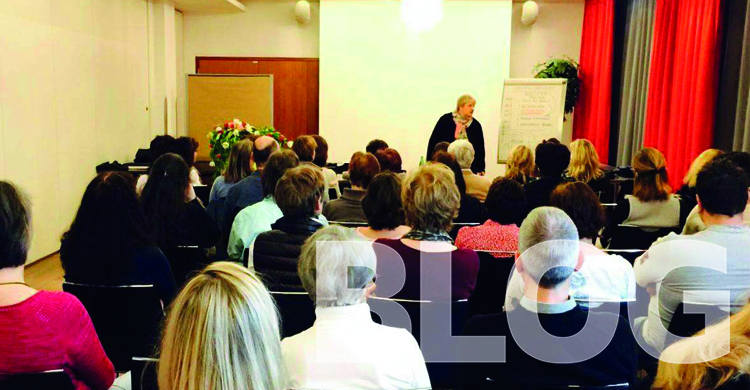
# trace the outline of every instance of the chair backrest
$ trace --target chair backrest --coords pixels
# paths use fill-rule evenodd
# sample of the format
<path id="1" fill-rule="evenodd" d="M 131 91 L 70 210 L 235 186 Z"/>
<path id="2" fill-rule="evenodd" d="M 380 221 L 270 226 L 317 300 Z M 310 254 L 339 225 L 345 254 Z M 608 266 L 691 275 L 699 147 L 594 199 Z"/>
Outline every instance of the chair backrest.
<path id="1" fill-rule="evenodd" d="M 216 245 L 217 254 L 216 258 L 220 259 L 224 259 L 228 258 L 227 249 L 230 232 L 232 226 L 225 221 L 226 213 L 226 198 L 216 198 L 210 202 L 206 208 L 206 210 L 209 215 L 214 221 L 221 231 L 221 236 L 219 241 Z"/>
<path id="2" fill-rule="evenodd" d="M 209 263 L 204 249 L 197 246 L 178 246 L 176 247 L 162 247 L 160 248 L 167 258 L 176 282 L 178 286 L 182 286 L 188 280 L 197 272 L 204 268 Z"/>
<path id="3" fill-rule="evenodd" d="M 515 252 L 489 251 L 476 251 L 480 261 L 480 265 L 474 290 L 468 301 L 468 306 L 469 316 L 477 314 L 489 314 L 501 312 L 504 304 L 508 281 L 514 266 L 514 262 Z M 495 257 L 494 254 L 499 254 L 503 257 Z"/>
<path id="4" fill-rule="evenodd" d="M 679 227 L 651 229 L 645 231 L 642 227 L 626 225 L 618 225 L 615 229 L 608 249 L 647 249 L 659 238 L 665 236 L 671 232 L 680 233 Z"/>
<path id="5" fill-rule="evenodd" d="M 645 253 L 646 249 L 602 249 L 605 253 L 609 254 L 618 255 L 624 258 L 629 261 L 632 265 L 638 257 Z"/>
<path id="6" fill-rule="evenodd" d="M 153 358 L 133 357 L 132 359 L 131 372 L 131 390 L 158 390 L 158 359 Z"/>
<path id="7" fill-rule="evenodd" d="M 76 390 L 69 375 L 62 369 L 56 369 L 42 372 L 32 373 L 25 373 L 9 375 L 0 374 L 0 389 L 7 390 L 51 389 L 58 390 Z"/>
<path id="8" fill-rule="evenodd" d="M 725 319 L 730 315 L 728 311 L 722 310 L 719 306 L 704 304 L 683 302 L 678 305 L 668 327 L 669 333 L 665 342 L 665 347 L 683 338 L 692 336 L 707 326 L 718 322 Z"/>
<path id="9" fill-rule="evenodd" d="M 205 185 L 193 185 L 194 191 L 196 196 L 204 205 L 209 204 L 210 193 L 210 189 L 209 186 Z"/>
<path id="10" fill-rule="evenodd" d="M 334 200 L 338 198 L 338 194 L 335 188 L 329 188 L 328 191 L 329 198 L 330 200 Z"/>
<path id="11" fill-rule="evenodd" d="M 368 223 L 366 222 L 343 221 L 329 221 L 327 222 L 331 225 L 338 225 L 346 227 L 353 228 L 364 226 L 368 226 Z"/>
<path id="12" fill-rule="evenodd" d="M 282 322 L 282 338 L 293 336 L 311 327 L 315 321 L 315 306 L 309 295 L 305 292 L 276 292 L 272 291 L 271 294 L 275 300 Z"/>
<path id="13" fill-rule="evenodd" d="M 601 386 L 571 385 L 547 386 L 528 384 L 509 385 L 505 383 L 499 383 L 488 378 L 484 384 L 480 388 L 480 390 L 503 390 L 507 389 L 518 390 L 626 390 L 630 387 L 628 383 L 616 384 Z"/>
<path id="14" fill-rule="evenodd" d="M 124 372 L 130 370 L 133 356 L 151 356 L 155 349 L 158 339 L 159 331 L 164 315 L 163 308 L 155 288 L 151 285 L 129 286 L 97 286 L 64 282 L 62 289 L 78 298 L 86 309 L 91 319 L 104 350 L 118 372 Z"/>

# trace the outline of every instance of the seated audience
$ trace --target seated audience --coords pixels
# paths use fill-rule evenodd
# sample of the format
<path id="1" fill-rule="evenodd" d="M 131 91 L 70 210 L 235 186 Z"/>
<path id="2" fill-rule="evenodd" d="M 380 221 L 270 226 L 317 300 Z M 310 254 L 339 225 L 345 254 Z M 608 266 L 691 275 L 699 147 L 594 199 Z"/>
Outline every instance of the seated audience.
<path id="1" fill-rule="evenodd" d="M 166 253 L 176 280 L 180 284 L 187 273 L 196 268 L 200 262 L 206 262 L 205 255 L 198 259 L 186 259 L 179 255 L 173 255 L 175 248 L 183 246 L 195 246 L 205 249 L 213 247 L 220 239 L 220 230 L 213 220 L 197 199 L 189 180 L 189 168 L 183 159 L 175 154 L 169 153 L 160 157 L 151 168 L 151 176 L 143 190 L 141 201 L 147 224 L 150 228 L 156 243 L 162 251 Z"/>
<path id="2" fill-rule="evenodd" d="M 63 234 L 61 242 L 60 258 L 67 282 L 95 285 L 153 285 L 165 306 L 169 303 L 176 292 L 176 284 L 168 260 L 149 235 L 149 228 L 135 192 L 135 184 L 133 176 L 126 172 L 103 172 L 96 176 L 86 188 L 77 213 L 68 231 Z"/>
<path id="3" fill-rule="evenodd" d="M 150 165 L 152 166 L 155 161 L 162 155 L 168 153 L 174 153 L 176 150 L 176 139 L 170 135 L 161 135 L 156 137 L 151 141 L 149 150 L 150 158 Z M 138 177 L 136 185 L 136 193 L 140 195 L 148 179 L 148 174 L 143 174 Z"/>
<path id="4" fill-rule="evenodd" d="M 380 165 L 381 172 L 389 171 L 398 174 L 400 174 L 404 172 L 402 168 L 402 160 L 400 154 L 395 149 L 389 148 L 387 149 L 379 150 L 375 155 Z"/>
<path id="5" fill-rule="evenodd" d="M 367 145 L 365 150 L 367 154 L 368 153 L 375 155 L 378 151 L 388 149 L 389 145 L 384 141 L 379 139 L 372 139 Z"/>
<path id="6" fill-rule="evenodd" d="M 349 178 L 352 188 L 345 188 L 340 198 L 326 203 L 322 213 L 328 221 L 347 222 L 367 222 L 362 206 L 362 199 L 365 195 L 368 186 L 372 180 L 380 171 L 380 166 L 375 156 L 369 153 L 355 152 L 350 160 L 349 169 Z"/>
<path id="7" fill-rule="evenodd" d="M 317 231 L 303 246 L 299 264 L 299 275 L 306 290 L 316 305 L 315 313 L 316 319 L 312 328 L 294 336 L 284 339 L 282 343 L 282 354 L 290 387 L 329 390 L 359 389 L 363 390 L 398 389 L 430 389 L 430 381 L 421 351 L 413 336 L 405 330 L 376 324 L 372 320 L 369 307 L 366 301 L 374 289 L 373 279 L 376 271 L 376 257 L 371 245 L 357 245 L 359 240 L 352 230 L 337 226 L 330 226 Z M 324 245 L 320 251 L 317 245 Z"/>
<path id="8" fill-rule="evenodd" d="M 675 194 L 680 196 L 687 206 L 692 208 L 697 204 L 696 197 L 696 192 L 695 188 L 696 184 L 697 176 L 701 169 L 707 164 L 723 154 L 723 151 L 716 149 L 708 149 L 704 151 L 697 157 L 693 161 L 683 179 L 683 185 Z"/>
<path id="9" fill-rule="evenodd" d="M 264 200 L 245 208 L 236 215 L 229 238 L 228 255 L 234 259 L 241 259 L 245 249 L 249 247 L 260 233 L 272 230 L 271 225 L 284 215 L 274 199 L 274 192 L 278 182 L 287 170 L 299 166 L 299 161 L 294 151 L 284 149 L 271 154 L 262 172 L 261 179 L 263 187 Z M 249 266 L 252 266 L 252 251 L 249 255 L 250 259 Z"/>
<path id="10" fill-rule="evenodd" d="M 212 202 L 216 199 L 225 199 L 229 191 L 234 185 L 252 174 L 252 162 L 253 143 L 249 140 L 241 140 L 234 145 L 230 152 L 227 165 L 222 175 L 216 178 L 213 183 L 210 194 L 209 201 Z"/>
<path id="11" fill-rule="evenodd" d="M 517 251 L 517 246 L 520 222 L 525 215 L 526 205 L 525 191 L 519 183 L 507 178 L 498 178 L 490 187 L 485 203 L 489 219 L 481 226 L 468 226 L 460 228 L 456 240 L 456 246 L 463 249 L 487 251 L 498 251 L 492 254 L 495 258 L 509 257 L 508 253 L 500 253 Z"/>
<path id="12" fill-rule="evenodd" d="M 313 138 L 317 146 L 315 150 L 315 157 L 312 162 L 317 166 L 321 168 L 328 188 L 333 188 L 336 193 L 336 198 L 340 197 L 341 193 L 339 187 L 339 182 L 337 174 L 331 169 L 327 168 L 328 158 L 328 145 L 326 140 L 321 135 L 312 135 Z"/>
<path id="13" fill-rule="evenodd" d="M 617 255 L 609 255 L 594 246 L 598 236 L 605 223 L 605 213 L 596 195 L 589 186 L 581 182 L 560 184 L 551 195 L 551 205 L 564 211 L 574 221 L 580 242 L 579 246 L 582 262 L 571 277 L 570 296 L 583 306 L 597 306 L 602 302 L 624 301 L 635 298 L 635 280 L 633 268 L 627 260 Z M 518 273 L 513 273 L 506 296 L 506 311 L 514 306 L 514 300 L 519 300 L 523 295 L 523 281 Z"/>
<path id="14" fill-rule="evenodd" d="M 744 225 L 742 217 L 748 201 L 748 180 L 741 169 L 728 161 L 718 161 L 707 164 L 698 175 L 696 185 L 698 205 L 702 219 L 707 226 L 707 230 L 688 236 L 677 235 L 673 233 L 656 241 L 647 252 L 635 261 L 635 274 L 637 283 L 653 292 L 648 316 L 635 319 L 635 336 L 645 341 L 650 348 L 644 348 L 653 355 L 664 348 L 666 331 L 679 304 L 683 302 L 683 292 L 690 291 L 694 294 L 699 291 L 729 291 L 731 303 L 736 303 L 750 291 L 750 227 Z M 708 269 L 713 265 L 724 267 L 716 262 L 726 256 L 726 273 Z M 709 304 L 727 304 L 720 299 L 715 302 L 703 294 L 690 300 L 702 300 Z"/>
<path id="15" fill-rule="evenodd" d="M 256 271 L 262 274 L 267 284 L 272 291 L 304 291 L 296 270 L 299 256 L 303 242 L 327 222 L 317 219 L 322 210 L 322 198 L 325 186 L 323 177 L 319 170 L 305 165 L 301 165 L 287 170 L 276 186 L 274 194 L 274 200 L 284 215 L 271 225 L 272 230 L 260 233 L 251 245 L 250 249 L 253 253 L 253 260 Z"/>
<path id="16" fill-rule="evenodd" d="M 540 176 L 539 179 L 526 184 L 525 187 L 528 203 L 528 210 L 543 206 L 549 206 L 550 202 L 550 195 L 557 185 L 565 181 L 562 175 L 568 167 L 570 159 L 570 152 L 566 146 L 555 142 L 545 141 L 537 146 L 535 152 L 535 164 L 538 168 Z"/>
<path id="17" fill-rule="evenodd" d="M 34 373 L 62 369 L 69 375 L 76 390 L 104 390 L 111 386 L 115 378 L 115 372 L 101 345 L 86 309 L 74 296 L 64 292 L 54 292 L 38 291 L 28 286 L 24 280 L 24 268 L 27 258 L 31 232 L 31 207 L 24 195 L 10 183 L 0 180 L 0 380 L 7 374 Z"/>
<path id="18" fill-rule="evenodd" d="M 362 199 L 362 207 L 369 226 L 356 227 L 355 231 L 365 239 L 374 240 L 381 238 L 396 239 L 400 238 L 411 229 L 404 225 L 404 212 L 401 199 L 402 185 L 400 177 L 392 172 L 382 172 L 373 178 L 368 187 L 366 194 Z"/>
<path id="19" fill-rule="evenodd" d="M 279 144 L 275 139 L 269 136 L 261 136 L 254 141 L 252 153 L 252 159 L 256 166 L 256 170 L 251 174 L 234 185 L 228 192 L 226 197 L 224 225 L 222 229 L 227 232 L 238 212 L 247 207 L 263 200 L 263 192 L 261 180 L 261 173 L 270 155 L 279 149 Z"/>
<path id="20" fill-rule="evenodd" d="M 593 144 L 588 139 L 577 139 L 571 143 L 570 163 L 565 173 L 565 178 L 570 181 L 582 182 L 588 185 L 594 192 L 597 196 L 597 199 L 608 199 L 612 202 L 613 194 L 613 187 L 605 173 L 600 167 L 600 163 L 598 154 Z"/>
<path id="21" fill-rule="evenodd" d="M 314 136 L 304 135 L 299 137 L 293 142 L 292 149 L 298 156 L 301 164 L 309 164 L 313 165 L 313 161 L 316 156 L 316 150 L 318 146 Z"/>
<path id="22" fill-rule="evenodd" d="M 696 335 L 705 337 L 693 337 L 681 340 L 667 348 L 662 354 L 659 363 L 658 373 L 653 386 L 654 390 L 668 390 L 741 389 L 747 389 L 750 382 L 750 303 L 742 311 L 719 323 L 708 327 Z M 722 356 L 715 358 L 709 358 L 713 356 Z"/>
<path id="23" fill-rule="evenodd" d="M 450 143 L 446 141 L 442 141 L 438 143 L 437 143 L 433 149 L 430 156 L 429 161 L 434 161 L 435 157 L 441 152 L 448 152 L 448 149 L 450 145 Z"/>
<path id="24" fill-rule="evenodd" d="M 450 144 L 447 152 L 454 156 L 460 167 L 466 186 L 466 192 L 469 196 L 473 196 L 483 202 L 485 201 L 491 182 L 485 177 L 475 174 L 471 170 L 471 166 L 474 160 L 474 148 L 468 140 L 464 139 L 459 139 Z"/>
<path id="25" fill-rule="evenodd" d="M 442 152 L 436 155 L 433 161 L 439 163 L 446 165 L 454 174 L 455 182 L 460 194 L 460 204 L 458 216 L 454 219 L 453 223 L 459 223 L 463 224 L 468 223 L 479 224 L 484 223 L 487 219 L 487 213 L 485 205 L 478 199 L 466 193 L 466 184 L 461 170 L 455 158 L 450 153 Z"/>
<path id="26" fill-rule="evenodd" d="M 534 155 L 530 148 L 524 145 L 516 145 L 511 151 L 506 162 L 506 171 L 505 178 L 507 178 L 515 181 L 522 185 L 526 185 L 534 179 L 534 173 L 536 168 L 534 164 Z"/>
<path id="27" fill-rule="evenodd" d="M 220 262 L 210 265 L 187 283 L 169 309 L 162 339 L 158 365 L 158 385 L 161 390 L 207 389 L 222 390 L 252 389 L 257 390 L 276 390 L 286 388 L 281 351 L 279 323 L 274 300 L 256 275 L 238 265 L 226 262 Z"/>
<path id="28" fill-rule="evenodd" d="M 441 163 L 429 163 L 411 171 L 403 185 L 402 200 L 407 224 L 412 230 L 399 239 L 380 239 L 376 241 L 375 249 L 382 274 L 379 278 L 389 278 L 389 272 L 398 272 L 399 267 L 406 272 L 405 285 L 393 298 L 417 300 L 444 299 L 456 300 L 467 299 L 474 289 L 479 266 L 479 259 L 474 251 L 455 247 L 448 232 L 451 228 L 452 221 L 457 215 L 460 202 L 460 195 L 452 171 Z M 422 281 L 422 265 L 426 265 L 425 270 L 428 275 L 437 271 L 429 269 L 447 266 L 446 262 L 450 262 L 451 282 L 427 278 L 425 287 L 425 297 L 420 292 Z"/>
<path id="29" fill-rule="evenodd" d="M 683 226 L 690 209 L 683 203 L 679 197 L 672 194 L 666 167 L 666 160 L 661 152 L 652 148 L 644 148 L 633 157 L 632 165 L 635 173 L 633 195 L 626 195 L 624 199 L 619 201 L 603 234 L 603 242 L 608 243 L 619 224 L 651 228 L 676 228 Z"/>
<path id="30" fill-rule="evenodd" d="M 628 382 L 632 386 L 635 381 L 637 353 L 627 320 L 614 314 L 589 312 L 583 310 L 570 295 L 570 279 L 579 260 L 578 234 L 572 220 L 561 210 L 550 207 L 541 207 L 532 211 L 524 221 L 520 229 L 519 246 L 520 256 L 516 261 L 516 269 L 523 277 L 524 291 L 518 306 L 510 311 L 494 314 L 473 316 L 465 325 L 463 334 L 470 336 L 505 336 L 505 363 L 468 363 L 462 365 L 464 372 L 460 377 L 465 389 L 479 389 L 488 378 L 506 388 L 582 386 L 604 386 Z M 580 333 L 585 326 L 585 339 L 575 349 L 565 344 L 567 339 Z M 547 341 L 541 342 L 543 336 Z"/>
<path id="31" fill-rule="evenodd" d="M 175 144 L 175 153 L 182 157 L 190 169 L 189 176 L 191 185 L 202 185 L 199 172 L 194 166 L 196 155 L 197 157 L 197 150 L 199 147 L 199 143 L 194 138 L 184 136 L 176 139 Z"/>
<path id="32" fill-rule="evenodd" d="M 720 161 L 727 160 L 741 168 L 746 175 L 750 175 L 750 153 L 744 152 L 729 152 L 716 157 L 714 161 Z M 690 235 L 706 229 L 706 226 L 701 219 L 698 206 L 696 205 L 687 217 L 682 233 L 684 235 Z M 743 219 L 746 225 L 750 225 L 750 207 L 746 207 L 743 215 Z"/>

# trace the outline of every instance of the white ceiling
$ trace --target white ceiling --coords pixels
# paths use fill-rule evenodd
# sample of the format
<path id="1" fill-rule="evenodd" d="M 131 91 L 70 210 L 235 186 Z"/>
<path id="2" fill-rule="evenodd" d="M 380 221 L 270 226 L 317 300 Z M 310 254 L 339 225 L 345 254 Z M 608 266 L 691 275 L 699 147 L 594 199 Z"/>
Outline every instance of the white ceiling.
<path id="1" fill-rule="evenodd" d="M 246 7 L 241 3 L 247 0 L 173 0 L 176 9 L 177 9 L 184 13 L 231 13 L 244 12 Z"/>

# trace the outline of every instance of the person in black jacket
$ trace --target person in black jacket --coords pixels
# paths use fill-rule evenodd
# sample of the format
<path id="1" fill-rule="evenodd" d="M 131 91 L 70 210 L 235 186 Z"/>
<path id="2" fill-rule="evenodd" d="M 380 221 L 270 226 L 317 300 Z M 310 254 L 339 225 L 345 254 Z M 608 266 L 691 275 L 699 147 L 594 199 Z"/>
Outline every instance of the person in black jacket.
<path id="1" fill-rule="evenodd" d="M 473 117 L 474 108 L 476 104 L 476 100 L 469 95 L 462 95 L 457 102 L 456 110 L 441 116 L 436 124 L 428 143 L 427 151 L 424 157 L 428 159 L 433 155 L 435 146 L 441 142 L 452 142 L 458 139 L 466 138 L 471 143 L 475 150 L 475 158 L 472 164 L 471 169 L 473 173 L 483 175 L 485 171 L 485 147 L 482 127 L 478 120 Z"/>
<path id="2" fill-rule="evenodd" d="M 307 165 L 302 165 L 288 170 L 278 182 L 273 197 L 284 216 L 271 225 L 272 230 L 259 234 L 253 245 L 253 261 L 255 269 L 263 277 L 270 291 L 305 291 L 303 287 L 297 271 L 298 260 L 303 242 L 324 225 L 318 218 L 322 210 L 322 199 L 325 188 L 325 182 L 320 170 Z"/>
<path id="3" fill-rule="evenodd" d="M 538 168 L 540 178 L 525 185 L 529 212 L 537 207 L 546 206 L 550 205 L 550 195 L 559 184 L 565 181 L 563 174 L 568 167 L 570 160 L 570 152 L 566 146 L 555 142 L 545 141 L 536 147 L 535 154 L 535 163 Z"/>

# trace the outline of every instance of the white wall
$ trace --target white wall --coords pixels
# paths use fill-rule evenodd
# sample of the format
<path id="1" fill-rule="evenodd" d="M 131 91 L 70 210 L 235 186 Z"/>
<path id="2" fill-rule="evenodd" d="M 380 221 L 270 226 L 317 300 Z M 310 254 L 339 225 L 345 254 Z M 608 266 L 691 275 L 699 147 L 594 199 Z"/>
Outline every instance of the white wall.
<path id="1" fill-rule="evenodd" d="M 502 83 L 509 73 L 512 4 L 510 0 L 484 0 L 444 1 L 442 21 L 428 31 L 417 33 L 408 28 L 402 20 L 400 2 L 384 0 L 321 0 L 320 30 L 320 129 L 330 146 L 330 161 L 348 161 L 353 151 L 362 150 L 370 139 L 382 138 L 401 153 L 405 170 L 414 167 L 426 152 L 428 139 L 439 116 L 454 109 L 457 97 L 465 93 L 473 95 L 478 101 L 474 116 L 483 124 L 486 147 L 487 175 L 493 177 L 500 174 L 500 167 L 496 162 Z"/>
<path id="2" fill-rule="evenodd" d="M 95 165 L 108 160 L 131 161 L 138 147 L 147 147 L 151 136 L 149 125 L 148 61 L 147 4 L 145 0 L 35 0 L 11 1 L 3 0 L 0 9 L 0 178 L 14 182 L 29 195 L 33 204 L 33 237 L 29 260 L 35 260 L 58 250 L 60 234 L 69 226 L 85 187 L 95 174 Z"/>

